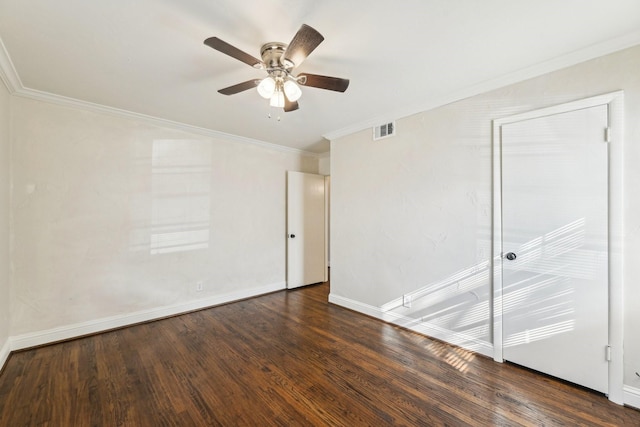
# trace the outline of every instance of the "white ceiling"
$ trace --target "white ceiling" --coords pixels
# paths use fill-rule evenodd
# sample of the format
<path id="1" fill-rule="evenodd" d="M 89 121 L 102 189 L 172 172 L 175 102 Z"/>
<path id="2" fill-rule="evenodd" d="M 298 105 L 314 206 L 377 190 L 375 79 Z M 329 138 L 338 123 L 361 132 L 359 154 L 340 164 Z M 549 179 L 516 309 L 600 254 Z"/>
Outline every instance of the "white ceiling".
<path id="1" fill-rule="evenodd" d="M 40 91 L 252 139 L 320 153 L 329 149 L 327 137 L 405 115 L 521 77 L 526 77 L 640 42 L 640 0 L 631 0 L 295 0 L 101 0 L 0 0 L 0 36 L 21 82 L 21 89 Z M 289 42 L 303 22 L 315 27 L 326 39 L 296 71 L 348 78 L 352 83 L 344 94 L 304 86 L 299 110 L 288 113 L 273 111 L 253 89 L 230 97 L 218 94 L 216 90 L 266 74 L 204 45 L 203 40 L 214 35 L 258 58 L 261 44 L 270 41 Z"/>

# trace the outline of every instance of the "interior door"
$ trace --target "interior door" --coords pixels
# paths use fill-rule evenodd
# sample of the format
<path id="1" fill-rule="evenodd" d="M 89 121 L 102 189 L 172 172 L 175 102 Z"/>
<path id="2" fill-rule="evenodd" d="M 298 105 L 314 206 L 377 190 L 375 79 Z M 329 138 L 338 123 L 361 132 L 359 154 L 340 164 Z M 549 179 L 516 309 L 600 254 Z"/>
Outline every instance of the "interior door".
<path id="1" fill-rule="evenodd" d="M 326 281 L 325 238 L 325 180 L 324 176 L 313 174 L 288 171 L 287 183 L 287 288 L 294 288 L 310 284 Z"/>
<path id="2" fill-rule="evenodd" d="M 608 336 L 608 148 L 604 138 L 608 122 L 607 105 L 602 105 L 502 125 L 503 313 L 503 355 L 506 360 L 606 393 L 608 389 L 608 366 L 606 355 Z"/>

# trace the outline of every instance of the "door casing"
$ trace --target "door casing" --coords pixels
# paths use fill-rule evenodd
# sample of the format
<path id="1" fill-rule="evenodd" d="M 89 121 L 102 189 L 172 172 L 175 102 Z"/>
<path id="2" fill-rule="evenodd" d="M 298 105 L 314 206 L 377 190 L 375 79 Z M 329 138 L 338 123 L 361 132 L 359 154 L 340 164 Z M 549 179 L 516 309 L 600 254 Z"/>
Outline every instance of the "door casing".
<path id="1" fill-rule="evenodd" d="M 623 206 L 623 111 L 624 101 L 623 90 L 602 95 L 493 120 L 493 239 L 492 270 L 493 302 L 492 306 L 494 361 L 503 362 L 503 335 L 502 312 L 503 297 L 502 266 L 503 261 L 502 232 L 502 142 L 501 127 L 506 124 L 553 114 L 557 114 L 600 105 L 608 105 L 609 113 L 609 204 L 609 330 L 609 343 L 611 347 L 611 360 L 609 366 L 609 399 L 615 403 L 624 404 L 623 375 L 624 371 L 623 356 L 623 334 L 624 316 L 622 259 L 623 255 L 623 235 L 622 228 Z"/>

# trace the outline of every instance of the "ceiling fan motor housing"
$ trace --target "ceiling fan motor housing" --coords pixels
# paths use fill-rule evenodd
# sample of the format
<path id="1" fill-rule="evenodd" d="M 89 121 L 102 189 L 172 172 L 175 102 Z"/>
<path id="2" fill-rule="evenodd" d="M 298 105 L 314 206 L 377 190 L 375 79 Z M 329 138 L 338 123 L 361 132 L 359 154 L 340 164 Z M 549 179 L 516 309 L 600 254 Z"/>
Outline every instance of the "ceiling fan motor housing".
<path id="1" fill-rule="evenodd" d="M 261 48 L 261 57 L 263 62 L 266 66 L 267 71 L 271 74 L 272 72 L 277 75 L 276 73 L 282 73 L 284 74 L 277 77 L 284 77 L 287 73 L 294 65 L 288 61 L 284 60 L 282 57 L 287 47 L 286 44 L 278 42 L 265 43 Z"/>

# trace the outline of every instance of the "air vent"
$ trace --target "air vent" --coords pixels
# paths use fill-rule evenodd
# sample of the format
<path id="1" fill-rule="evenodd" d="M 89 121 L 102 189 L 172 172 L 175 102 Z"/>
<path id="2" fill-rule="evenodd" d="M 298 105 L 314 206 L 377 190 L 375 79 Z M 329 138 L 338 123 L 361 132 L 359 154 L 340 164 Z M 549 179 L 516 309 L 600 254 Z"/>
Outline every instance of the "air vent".
<path id="1" fill-rule="evenodd" d="M 395 122 L 391 122 L 386 124 L 381 125 L 374 128 L 373 139 L 376 140 L 396 135 L 395 134 Z"/>

